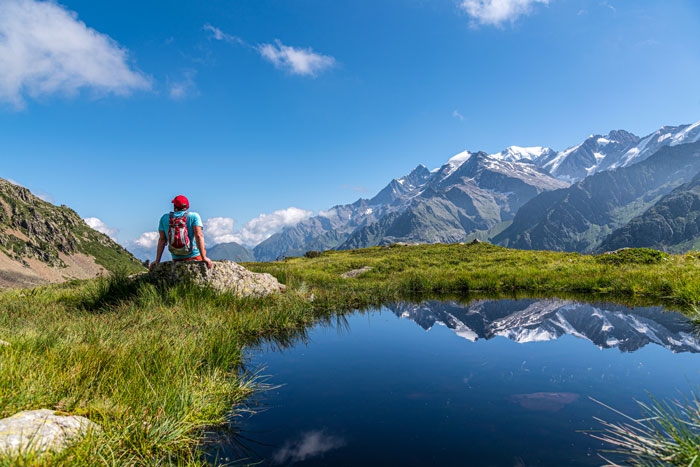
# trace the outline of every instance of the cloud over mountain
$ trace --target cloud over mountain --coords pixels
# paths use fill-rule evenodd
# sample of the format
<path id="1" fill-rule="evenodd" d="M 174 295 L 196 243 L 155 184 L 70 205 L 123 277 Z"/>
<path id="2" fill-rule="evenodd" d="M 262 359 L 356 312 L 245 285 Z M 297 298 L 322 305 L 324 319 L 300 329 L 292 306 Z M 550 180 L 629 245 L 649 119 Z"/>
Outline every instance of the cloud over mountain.
<path id="1" fill-rule="evenodd" d="M 278 210 L 268 214 L 264 213 L 244 224 L 240 230 L 235 230 L 235 219 L 227 217 L 217 217 L 207 219 L 204 224 L 204 232 L 207 239 L 213 244 L 234 242 L 246 245 L 253 246 L 258 244 L 284 228 L 293 226 L 312 216 L 314 212 L 292 207 Z"/>

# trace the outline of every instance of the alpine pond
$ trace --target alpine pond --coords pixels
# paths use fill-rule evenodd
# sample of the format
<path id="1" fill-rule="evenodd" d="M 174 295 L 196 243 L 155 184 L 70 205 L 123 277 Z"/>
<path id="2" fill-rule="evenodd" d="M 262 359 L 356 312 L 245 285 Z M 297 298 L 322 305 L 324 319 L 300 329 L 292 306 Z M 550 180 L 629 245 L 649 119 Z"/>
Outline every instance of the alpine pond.
<path id="1" fill-rule="evenodd" d="M 428 301 L 420 303 L 397 303 L 347 316 L 331 324 L 318 325 L 307 336 L 285 348 L 260 348 L 246 367 L 269 376 L 270 389 L 259 396 L 251 407 L 255 414 L 232 420 L 234 436 L 215 439 L 209 450 L 210 459 L 222 464 L 234 461 L 259 461 L 266 465 L 398 465 L 577 466 L 606 464 L 600 450 L 611 448 L 584 432 L 602 429 L 594 417 L 616 422 L 622 417 L 597 401 L 638 418 L 641 412 L 635 400 L 682 397 L 697 385 L 700 343 L 686 317 L 659 307 L 628 307 L 606 303 L 584 303 L 556 299 L 479 300 L 466 304 L 455 301 Z"/>

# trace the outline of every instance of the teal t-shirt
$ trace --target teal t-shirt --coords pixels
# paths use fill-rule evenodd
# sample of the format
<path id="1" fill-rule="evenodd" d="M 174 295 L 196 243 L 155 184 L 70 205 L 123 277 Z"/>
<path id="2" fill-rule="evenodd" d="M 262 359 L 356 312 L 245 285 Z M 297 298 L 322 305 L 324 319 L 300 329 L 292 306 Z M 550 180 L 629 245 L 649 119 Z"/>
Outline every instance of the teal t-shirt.
<path id="1" fill-rule="evenodd" d="M 186 212 L 182 211 L 180 212 L 174 212 L 174 217 L 181 217 L 187 213 L 187 222 L 188 236 L 193 246 L 192 253 L 184 256 L 171 254 L 174 259 L 185 259 L 197 256 L 200 254 L 194 235 L 194 226 L 204 227 L 199 214 L 194 212 Z M 169 213 L 165 213 L 161 218 L 159 224 L 159 230 L 165 232 L 167 238 L 169 226 Z"/>

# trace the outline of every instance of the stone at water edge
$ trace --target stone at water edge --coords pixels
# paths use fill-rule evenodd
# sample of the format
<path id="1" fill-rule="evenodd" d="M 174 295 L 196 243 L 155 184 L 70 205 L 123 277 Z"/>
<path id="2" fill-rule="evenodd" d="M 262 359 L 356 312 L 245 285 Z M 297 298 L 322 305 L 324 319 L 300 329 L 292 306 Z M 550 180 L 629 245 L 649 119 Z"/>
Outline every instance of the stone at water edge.
<path id="1" fill-rule="evenodd" d="M 364 267 L 359 269 L 349 271 L 342 274 L 341 273 L 341 277 L 346 279 L 350 278 L 354 278 L 364 273 L 371 271 L 374 268 L 367 266 Z"/>
<path id="2" fill-rule="evenodd" d="M 91 431 L 98 431 L 100 427 L 86 418 L 78 416 L 56 415 L 55 411 L 47 409 L 20 412 L 10 417 L 0 420 L 0 456 L 14 456 L 29 452 L 59 451 L 84 437 Z"/>
<path id="3" fill-rule="evenodd" d="M 272 275 L 265 273 L 255 273 L 231 261 L 214 261 L 212 269 L 208 269 L 205 262 L 199 261 L 188 261 L 186 262 L 166 262 L 155 264 L 149 273 L 149 279 L 155 282 L 173 285 L 187 282 L 206 287 L 210 287 L 219 292 L 230 292 L 241 297 L 255 296 L 260 297 L 285 291 L 286 287 L 278 282 Z"/>

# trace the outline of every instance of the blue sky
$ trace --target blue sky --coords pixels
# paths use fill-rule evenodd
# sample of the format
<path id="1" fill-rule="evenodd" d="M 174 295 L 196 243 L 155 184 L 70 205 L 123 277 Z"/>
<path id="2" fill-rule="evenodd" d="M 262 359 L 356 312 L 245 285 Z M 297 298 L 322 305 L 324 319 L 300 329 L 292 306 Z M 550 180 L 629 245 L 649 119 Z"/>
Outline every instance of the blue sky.
<path id="1" fill-rule="evenodd" d="M 67 0 L 54 4 L 33 0 L 0 0 L 0 177 L 9 178 L 75 209 L 82 217 L 99 219 L 120 242 L 129 245 L 145 232 L 151 232 L 174 195 L 184 193 L 204 219 L 211 219 L 209 234 L 212 239 L 245 239 L 251 244 L 317 210 L 369 196 L 422 162 L 432 169 L 464 149 L 496 152 L 510 145 L 545 145 L 559 150 L 580 142 L 589 134 L 622 128 L 644 135 L 666 124 L 692 123 L 700 119 L 700 98 L 696 92 L 700 69 L 700 3 L 692 0 L 655 1 L 643 0 L 407 0 L 181 1 L 159 2 Z"/>

